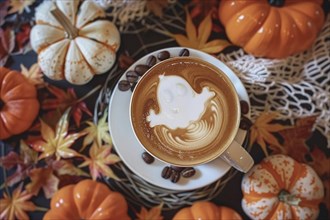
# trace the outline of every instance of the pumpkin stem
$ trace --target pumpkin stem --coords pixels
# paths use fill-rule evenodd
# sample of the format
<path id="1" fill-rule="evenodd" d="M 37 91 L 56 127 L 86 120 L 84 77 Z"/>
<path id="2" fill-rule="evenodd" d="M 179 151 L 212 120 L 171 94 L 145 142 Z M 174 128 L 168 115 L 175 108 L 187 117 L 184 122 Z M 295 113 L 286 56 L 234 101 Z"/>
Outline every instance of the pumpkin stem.
<path id="1" fill-rule="evenodd" d="M 0 110 L 4 107 L 5 103 L 0 99 Z"/>
<path id="2" fill-rule="evenodd" d="M 286 0 L 268 0 L 269 4 L 276 7 L 282 7 L 284 5 L 285 1 Z"/>
<path id="3" fill-rule="evenodd" d="M 50 11 L 51 13 L 55 18 L 62 26 L 66 32 L 68 36 L 67 37 L 71 39 L 73 39 L 77 37 L 78 35 L 78 29 L 76 28 L 59 8 L 56 7 Z"/>
<path id="4" fill-rule="evenodd" d="M 281 190 L 279 194 L 278 193 L 278 197 L 280 201 L 290 205 L 298 206 L 301 200 L 301 199 L 296 197 L 296 196 L 291 194 L 287 191 L 285 190 Z"/>

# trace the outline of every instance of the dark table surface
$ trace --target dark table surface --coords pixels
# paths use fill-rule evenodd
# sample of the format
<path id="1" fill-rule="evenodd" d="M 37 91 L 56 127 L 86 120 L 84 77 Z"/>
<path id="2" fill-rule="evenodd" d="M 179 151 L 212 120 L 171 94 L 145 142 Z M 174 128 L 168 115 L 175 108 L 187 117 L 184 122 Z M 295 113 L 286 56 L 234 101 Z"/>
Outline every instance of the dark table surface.
<path id="1" fill-rule="evenodd" d="M 178 46 L 175 40 L 152 28 L 153 22 L 159 18 L 151 13 L 148 18 L 144 18 L 140 21 L 130 22 L 130 25 L 124 25 L 120 31 L 121 37 L 121 45 L 117 57 L 116 64 L 120 63 L 119 58 L 125 55 L 134 61 L 147 54 L 158 49 Z M 243 212 L 241 205 L 242 193 L 240 187 L 243 173 L 236 173 L 235 175 L 212 201 L 217 204 L 227 206 L 232 208 L 239 212 L 244 219 L 248 219 L 247 215 Z M 92 81 L 82 86 L 76 86 L 64 81 L 53 81 L 44 76 L 44 80 L 51 85 L 58 87 L 64 91 L 68 88 L 73 88 L 78 97 L 83 97 L 86 93 L 99 85 L 103 86 L 110 74 L 104 74 L 99 76 L 94 77 Z M 16 36 L 21 32 L 20 28 L 23 24 L 34 25 L 34 8 L 42 2 L 36 1 L 29 9 L 21 14 L 12 14 L 5 17 L 7 21 L 0 27 L 4 29 L 12 25 L 15 25 Z M 27 67 L 29 67 L 38 61 L 38 55 L 32 50 L 27 49 L 26 53 L 19 52 L 10 56 L 4 66 L 16 70 L 21 70 L 21 64 Z M 4 140 L 0 140 L 1 156 L 5 156 L 12 150 L 17 151 L 17 146 L 20 140 L 26 138 L 29 132 Z M 306 139 L 307 146 L 318 146 L 323 150 L 326 157 L 330 156 L 329 148 L 326 148 L 328 144 L 325 137 L 319 132 L 315 130 L 312 135 Z M 175 6 L 172 5 L 169 9 L 164 10 L 165 15 L 167 12 L 170 16 L 181 16 L 184 21 L 185 14 L 183 9 L 183 5 L 189 5 L 191 9 L 193 5 L 190 1 L 181 1 Z M 100 90 L 84 100 L 88 108 L 93 114 L 97 104 L 97 100 Z M 32 201 L 39 206 L 48 208 L 50 200 L 45 198 L 43 193 L 39 193 L 38 196 L 33 196 Z M 255 144 L 252 148 L 251 153 L 257 164 L 265 157 L 260 147 Z M 319 219 L 329 219 L 329 212 L 323 202 L 320 206 L 320 214 Z M 30 219 L 41 219 L 44 214 L 44 211 L 29 212 Z M 165 219 L 170 219 L 178 209 L 174 209 L 162 213 Z M 212 37 L 226 39 L 225 31 L 211 33 Z M 0 172 L 1 185 L 5 180 L 14 171 L 10 169 L 5 176 L 4 172 Z M 110 84 L 110 89 L 116 83 L 118 78 L 126 69 L 120 69 L 116 72 L 117 76 Z M 134 218 L 134 210 L 138 210 L 142 208 L 135 204 L 131 204 L 134 209 L 130 209 L 130 215 Z M 228 53 L 239 48 L 232 46 L 221 52 Z M 40 93 L 49 92 L 44 89 L 40 89 L 38 94 L 41 98 L 47 96 Z M 83 120 L 93 120 L 94 117 L 83 114 Z M 11 191 L 20 184 L 18 183 L 8 188 Z M 184 24 L 176 24 L 181 27 L 181 31 L 184 31 Z M 26 178 L 20 182 L 28 183 L 30 179 Z M 23 45 L 28 45 L 29 41 L 28 36 Z M 169 26 L 169 30 L 177 31 L 176 28 Z M 2 187 L 0 193 L 2 199 L 4 191 Z M 158 21 L 165 26 L 167 25 L 165 21 Z M 101 177 L 98 181 L 104 181 Z M 173 15 L 174 10 L 177 14 Z"/>

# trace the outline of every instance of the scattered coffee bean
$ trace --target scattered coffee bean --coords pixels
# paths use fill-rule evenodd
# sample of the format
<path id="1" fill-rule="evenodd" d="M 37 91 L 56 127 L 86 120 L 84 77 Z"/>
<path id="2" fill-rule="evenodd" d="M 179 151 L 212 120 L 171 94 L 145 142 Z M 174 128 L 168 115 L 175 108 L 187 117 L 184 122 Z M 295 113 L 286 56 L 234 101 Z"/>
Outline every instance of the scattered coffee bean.
<path id="1" fill-rule="evenodd" d="M 195 175 L 196 171 L 193 167 L 188 167 L 186 168 L 181 171 L 181 175 L 186 178 L 187 178 L 191 177 Z"/>
<path id="2" fill-rule="evenodd" d="M 130 89 L 131 87 L 130 82 L 126 80 L 121 80 L 118 85 L 119 90 L 124 91 L 126 91 Z"/>
<path id="3" fill-rule="evenodd" d="M 146 62 L 146 65 L 149 67 L 151 67 L 155 65 L 157 60 L 155 56 L 151 55 L 153 56 L 149 56 Z"/>
<path id="4" fill-rule="evenodd" d="M 172 166 L 171 164 L 171 168 L 176 171 L 179 172 L 181 172 L 185 167 Z"/>
<path id="5" fill-rule="evenodd" d="M 145 163 L 149 164 L 153 163 L 155 159 L 154 158 L 153 156 L 146 152 L 143 152 L 142 155 L 142 159 L 143 159 Z"/>
<path id="6" fill-rule="evenodd" d="M 162 171 L 161 176 L 165 179 L 169 179 L 170 178 L 172 174 L 172 170 L 169 166 L 165 166 Z"/>
<path id="7" fill-rule="evenodd" d="M 185 48 L 183 49 L 179 52 L 179 56 L 189 56 L 190 54 L 189 50 Z"/>
<path id="8" fill-rule="evenodd" d="M 180 177 L 180 172 L 173 170 L 172 169 L 171 178 L 171 182 L 175 183 L 179 181 Z"/>
<path id="9" fill-rule="evenodd" d="M 241 113 L 243 114 L 247 114 L 249 111 L 249 106 L 248 102 L 247 102 L 243 100 L 240 101 Z"/>
<path id="10" fill-rule="evenodd" d="M 157 54 L 157 58 L 162 61 L 163 60 L 165 60 L 169 58 L 170 57 L 170 53 L 167 51 L 162 51 Z"/>
<path id="11" fill-rule="evenodd" d="M 138 73 L 138 75 L 142 76 L 149 68 L 149 66 L 140 64 L 141 65 L 137 65 L 134 70 Z"/>
<path id="12" fill-rule="evenodd" d="M 131 83 L 133 83 L 137 81 L 139 76 L 135 71 L 128 71 L 126 74 L 126 79 Z"/>
<path id="13" fill-rule="evenodd" d="M 241 119 L 239 127 L 244 130 L 246 130 L 250 129 L 250 128 L 252 125 L 252 123 L 250 119 L 244 116 L 241 116 Z"/>

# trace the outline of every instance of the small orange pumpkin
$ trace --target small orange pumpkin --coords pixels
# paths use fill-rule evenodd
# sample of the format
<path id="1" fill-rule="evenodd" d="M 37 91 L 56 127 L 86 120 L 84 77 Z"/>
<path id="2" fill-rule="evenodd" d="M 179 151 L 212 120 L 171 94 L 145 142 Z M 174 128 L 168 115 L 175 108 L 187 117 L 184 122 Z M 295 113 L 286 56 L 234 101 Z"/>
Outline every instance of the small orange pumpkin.
<path id="1" fill-rule="evenodd" d="M 0 139 L 5 139 L 10 137 L 13 135 L 19 134 L 27 130 L 32 124 L 38 114 L 39 110 L 39 103 L 37 99 L 37 92 L 35 86 L 29 83 L 27 79 L 23 75 L 16 71 L 2 67 L 0 67 Z"/>
<path id="2" fill-rule="evenodd" d="M 128 220 L 130 219 L 127 213 L 128 207 L 125 198 L 119 193 L 110 190 L 105 184 L 87 179 L 89 180 L 84 180 L 76 184 L 65 186 L 55 193 L 50 204 L 50 210 L 45 215 L 43 219 L 46 220 L 52 220 L 56 219 L 65 220 L 84 219 L 98 220 L 100 219 L 105 220 Z"/>
<path id="3" fill-rule="evenodd" d="M 322 9 L 322 0 L 240 0 L 227 0 L 221 1 L 218 12 L 220 20 L 225 27 L 226 33 L 232 43 L 244 48 L 245 51 L 259 57 L 278 58 L 282 58 L 308 49 L 312 44 L 316 38 L 324 23 L 324 13 Z"/>
<path id="4" fill-rule="evenodd" d="M 241 220 L 242 218 L 237 212 L 230 208 L 223 206 L 218 206 L 212 203 L 213 202 L 203 201 L 198 201 L 192 204 L 192 206 L 184 208 L 178 211 L 175 215 L 173 219 L 174 220 L 210 220 L 208 219 L 217 220 L 221 220 L 221 219 L 225 220 L 229 219 L 234 220 Z"/>
<path id="5" fill-rule="evenodd" d="M 276 220 L 287 219 L 315 219 L 318 217 L 319 209 L 318 205 L 322 201 L 324 194 L 324 190 L 323 185 L 320 179 L 312 168 L 305 164 L 296 162 L 295 160 L 288 156 L 279 154 L 267 157 L 260 163 L 256 165 L 243 177 L 242 184 L 243 197 L 242 204 L 243 209 L 248 216 L 252 219 L 272 219 Z"/>

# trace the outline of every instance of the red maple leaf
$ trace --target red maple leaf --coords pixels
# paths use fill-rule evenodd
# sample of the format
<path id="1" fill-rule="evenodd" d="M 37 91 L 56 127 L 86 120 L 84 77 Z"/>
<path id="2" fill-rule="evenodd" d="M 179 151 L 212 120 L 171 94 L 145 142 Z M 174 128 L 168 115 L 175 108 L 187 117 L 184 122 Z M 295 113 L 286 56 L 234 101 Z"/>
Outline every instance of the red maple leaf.
<path id="1" fill-rule="evenodd" d="M 72 111 L 72 113 L 75 123 L 79 128 L 80 124 L 80 123 L 83 113 L 85 113 L 90 116 L 92 116 L 92 114 L 89 110 L 86 104 L 83 100 L 86 96 L 82 99 L 78 99 L 75 92 L 73 88 L 68 88 L 66 92 L 63 90 L 54 86 L 48 85 L 47 88 L 51 94 L 52 93 L 55 97 L 56 98 L 53 98 L 45 99 L 42 104 L 42 109 L 47 110 L 54 110 L 58 109 L 62 114 L 68 107 L 71 107 Z"/>

